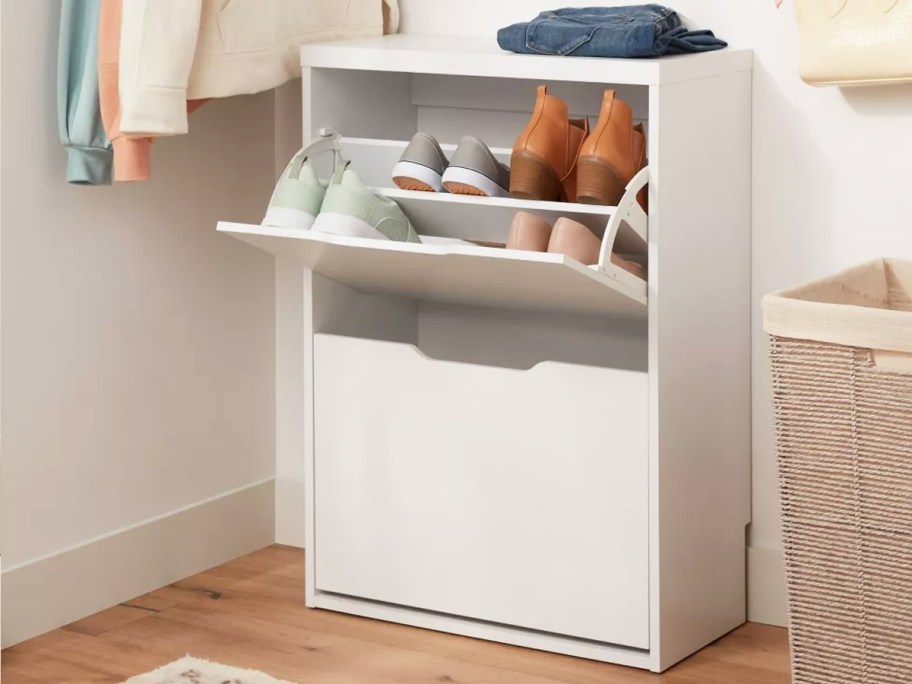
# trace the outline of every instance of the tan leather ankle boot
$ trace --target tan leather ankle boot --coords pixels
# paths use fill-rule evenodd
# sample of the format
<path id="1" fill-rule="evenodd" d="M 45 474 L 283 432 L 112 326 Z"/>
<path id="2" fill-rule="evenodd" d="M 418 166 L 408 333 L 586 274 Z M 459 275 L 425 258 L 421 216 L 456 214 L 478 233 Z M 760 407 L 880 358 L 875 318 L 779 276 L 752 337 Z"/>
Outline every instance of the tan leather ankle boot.
<path id="1" fill-rule="evenodd" d="M 559 98 L 549 95 L 546 86 L 538 86 L 536 105 L 529 123 L 517 140 L 512 153 L 510 192 L 513 197 L 547 201 L 562 200 L 576 202 L 576 164 L 580 149 L 589 131 L 588 119 L 570 120 L 566 103 Z"/>
<path id="2" fill-rule="evenodd" d="M 623 196 L 626 186 L 640 168 L 641 157 L 645 155 L 645 139 L 642 130 L 634 130 L 632 109 L 617 96 L 614 90 L 605 90 L 598 124 L 583 145 L 580 153 L 578 169 L 578 198 L 581 203 L 616 205 Z"/>

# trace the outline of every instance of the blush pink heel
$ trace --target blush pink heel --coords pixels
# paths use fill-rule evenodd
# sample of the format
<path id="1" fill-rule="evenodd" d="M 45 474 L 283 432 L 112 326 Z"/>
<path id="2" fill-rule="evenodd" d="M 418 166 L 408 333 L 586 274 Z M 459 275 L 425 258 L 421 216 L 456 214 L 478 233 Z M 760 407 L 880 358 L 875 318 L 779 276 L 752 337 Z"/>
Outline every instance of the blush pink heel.
<path id="1" fill-rule="evenodd" d="M 611 254 L 611 260 L 613 264 L 638 277 L 644 280 L 648 280 L 648 275 L 646 267 L 639 263 L 625 259 L 617 254 Z"/>
<path id="2" fill-rule="evenodd" d="M 553 253 L 560 253 L 575 259 L 585 265 L 594 265 L 598 263 L 601 246 L 601 242 L 587 226 L 568 218 L 559 218 L 552 231 L 547 251 Z"/>
<path id="3" fill-rule="evenodd" d="M 541 252 L 547 251 L 552 232 L 552 227 L 546 220 L 534 214 L 527 212 L 519 212 L 513 217 L 507 248 L 519 250 Z"/>
<path id="4" fill-rule="evenodd" d="M 598 264 L 601 250 L 601 240 L 585 225 L 569 218 L 560 218 L 552 227 L 545 219 L 528 212 L 519 212 L 514 216 L 507 245 L 507 249 L 514 249 L 539 252 L 559 253 L 574 259 L 587 266 Z M 613 264 L 642 279 L 647 280 L 647 272 L 644 266 L 636 262 L 625 259 L 617 254 L 611 254 L 611 260 Z"/>

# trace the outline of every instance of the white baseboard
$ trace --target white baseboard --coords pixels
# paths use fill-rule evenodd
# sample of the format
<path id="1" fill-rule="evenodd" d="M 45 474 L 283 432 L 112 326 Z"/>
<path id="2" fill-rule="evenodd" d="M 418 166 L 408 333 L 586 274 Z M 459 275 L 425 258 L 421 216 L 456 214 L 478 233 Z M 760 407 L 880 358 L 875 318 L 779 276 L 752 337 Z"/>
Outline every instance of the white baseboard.
<path id="1" fill-rule="evenodd" d="M 783 549 L 755 547 L 748 547 L 748 619 L 753 622 L 787 627 L 787 593 L 784 566 Z"/>
<path id="2" fill-rule="evenodd" d="M 299 548 L 305 548 L 305 483 L 299 480 L 285 479 L 276 479 L 276 543 Z"/>
<path id="3" fill-rule="evenodd" d="M 275 483 L 271 478 L 226 493 L 142 523 L 137 524 L 56 554 L 4 570 L 2 574 L 3 607 L 2 622 L 2 646 L 7 647 L 272 544 L 275 539 Z"/>
<path id="4" fill-rule="evenodd" d="M 2 647 L 7 647 L 276 542 L 303 549 L 305 536 L 304 506 L 306 485 L 302 481 L 269 479 L 235 490 L 45 558 L 3 570 Z M 782 549 L 753 547 L 748 549 L 749 621 L 780 626 L 787 625 L 787 600 Z"/>

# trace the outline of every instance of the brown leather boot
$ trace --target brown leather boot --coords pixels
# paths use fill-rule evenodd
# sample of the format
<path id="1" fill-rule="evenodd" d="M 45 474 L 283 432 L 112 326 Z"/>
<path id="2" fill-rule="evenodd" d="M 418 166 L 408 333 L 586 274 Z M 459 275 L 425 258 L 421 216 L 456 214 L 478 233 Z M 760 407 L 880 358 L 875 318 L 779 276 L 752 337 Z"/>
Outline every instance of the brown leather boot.
<path id="1" fill-rule="evenodd" d="M 564 101 L 548 94 L 546 85 L 538 86 L 536 105 L 529 123 L 517 140 L 512 153 L 510 192 L 513 197 L 547 201 L 562 200 L 576 202 L 576 164 L 580 149 L 589 131 L 588 118 L 569 120 L 567 105 Z"/>
<path id="2" fill-rule="evenodd" d="M 578 200 L 583 203 L 609 205 L 616 205 L 623 196 L 626 186 L 640 168 L 641 158 L 645 153 L 645 139 L 642 130 L 634 130 L 632 110 L 629 105 L 616 97 L 615 90 L 605 90 L 598 124 L 582 146 L 578 168 Z"/>

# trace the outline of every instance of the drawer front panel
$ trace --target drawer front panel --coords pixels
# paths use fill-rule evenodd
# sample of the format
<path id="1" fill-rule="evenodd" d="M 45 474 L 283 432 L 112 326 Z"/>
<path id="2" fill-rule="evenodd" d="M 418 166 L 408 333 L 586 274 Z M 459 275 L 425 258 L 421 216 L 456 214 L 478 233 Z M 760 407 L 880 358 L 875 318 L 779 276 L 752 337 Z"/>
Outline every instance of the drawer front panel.
<path id="1" fill-rule="evenodd" d="M 648 602 L 647 379 L 644 373 L 552 363 L 524 371 L 431 360 L 409 345 L 324 335 L 315 336 L 315 581 L 318 590 L 637 648 L 649 648 Z"/>

